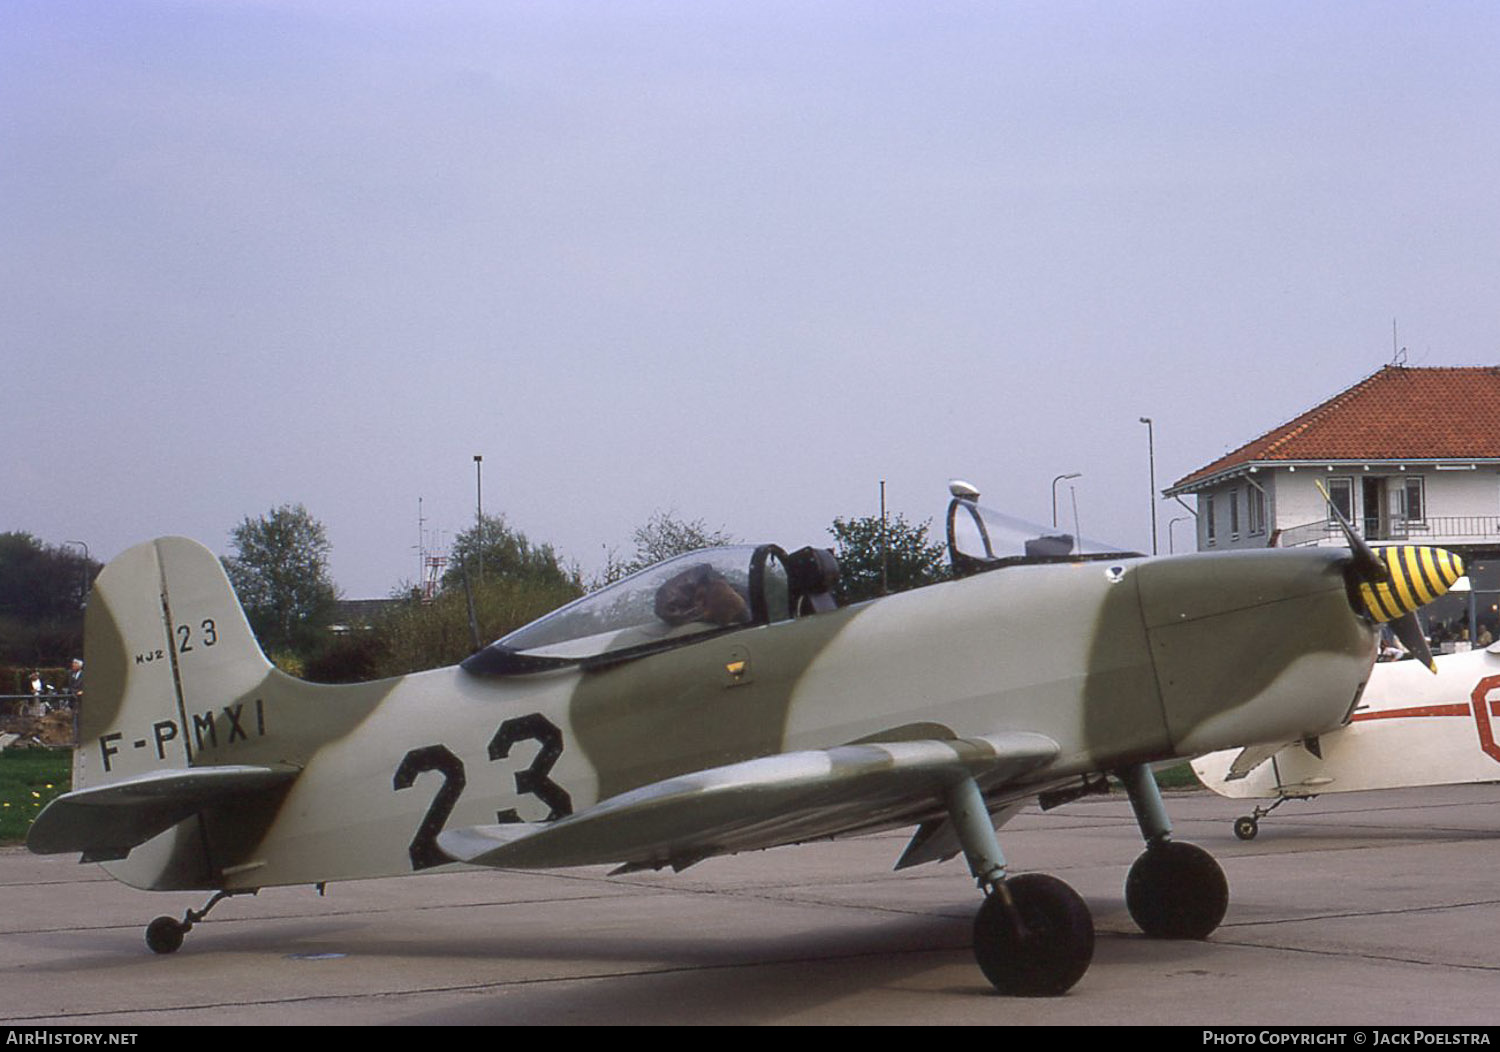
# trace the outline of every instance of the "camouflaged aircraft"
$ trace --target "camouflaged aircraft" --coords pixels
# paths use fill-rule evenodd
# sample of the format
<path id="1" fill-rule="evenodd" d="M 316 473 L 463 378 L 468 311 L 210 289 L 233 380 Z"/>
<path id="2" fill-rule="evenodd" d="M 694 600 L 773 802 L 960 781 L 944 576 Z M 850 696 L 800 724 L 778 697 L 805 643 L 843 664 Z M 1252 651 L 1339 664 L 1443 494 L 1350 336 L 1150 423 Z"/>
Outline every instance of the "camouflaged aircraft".
<path id="1" fill-rule="evenodd" d="M 205 908 L 154 920 L 146 931 L 151 950 L 170 953 L 221 898 L 273 886 L 391 876 L 457 867 L 544 868 L 595 864 L 680 870 L 710 856 L 915 825 L 898 868 L 963 855 L 983 894 L 974 929 L 976 959 L 999 991 L 1027 995 L 1062 994 L 1084 975 L 1095 937 L 1089 908 L 1065 882 L 1041 873 L 1008 874 L 995 829 L 1033 797 L 1045 807 L 1106 789 L 1105 771 L 1123 782 L 1147 847 L 1127 875 L 1128 911 L 1148 936 L 1205 938 L 1224 917 L 1228 893 L 1223 871 L 1203 849 L 1176 840 L 1148 764 L 1254 742 L 1297 740 L 1343 722 L 1359 700 L 1373 661 L 1378 630 L 1360 589 L 1385 571 L 1357 550 L 1322 549 L 1140 558 L 983 511 L 972 488 L 955 483 L 946 523 L 955 580 L 840 608 L 830 598 L 838 570 L 829 551 L 768 546 L 711 549 L 672 559 L 574 602 L 476 652 L 459 666 L 359 685 L 311 685 L 283 674 L 264 659 L 216 557 L 193 541 L 165 537 L 125 551 L 99 574 L 86 615 L 87 690 L 71 791 L 50 804 L 33 824 L 27 844 L 37 853 L 76 852 L 138 889 L 214 891 Z"/>

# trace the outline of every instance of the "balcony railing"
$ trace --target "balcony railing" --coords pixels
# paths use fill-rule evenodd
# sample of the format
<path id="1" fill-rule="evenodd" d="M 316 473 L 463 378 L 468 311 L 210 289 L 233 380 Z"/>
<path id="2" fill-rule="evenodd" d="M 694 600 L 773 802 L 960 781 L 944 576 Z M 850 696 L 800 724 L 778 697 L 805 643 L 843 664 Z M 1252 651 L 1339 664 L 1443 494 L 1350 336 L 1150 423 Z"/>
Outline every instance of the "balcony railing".
<path id="1" fill-rule="evenodd" d="M 1476 516 L 1430 516 L 1420 521 L 1410 521 L 1398 518 L 1389 519 L 1382 530 L 1379 520 L 1362 518 L 1354 520 L 1355 529 L 1371 542 L 1412 540 L 1434 543 L 1500 543 L 1500 515 Z M 1335 522 L 1327 519 L 1283 529 L 1278 541 L 1280 547 L 1339 545 L 1343 544 L 1341 531 Z"/>

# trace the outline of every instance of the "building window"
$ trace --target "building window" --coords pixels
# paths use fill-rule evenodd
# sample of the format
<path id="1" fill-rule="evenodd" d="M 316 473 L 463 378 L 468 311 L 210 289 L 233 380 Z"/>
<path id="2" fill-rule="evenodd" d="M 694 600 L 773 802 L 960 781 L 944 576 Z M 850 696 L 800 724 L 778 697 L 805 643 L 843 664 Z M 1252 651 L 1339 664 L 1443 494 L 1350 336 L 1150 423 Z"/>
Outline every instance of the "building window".
<path id="1" fill-rule="evenodd" d="M 1266 522 L 1265 493 L 1259 487 L 1252 485 L 1247 492 L 1248 529 L 1251 536 L 1265 534 Z"/>
<path id="2" fill-rule="evenodd" d="M 1229 489 L 1228 497 L 1229 505 L 1229 520 L 1231 539 L 1236 540 L 1240 537 L 1240 524 L 1238 488 Z"/>
<path id="3" fill-rule="evenodd" d="M 1205 546 L 1213 546 L 1216 541 L 1216 530 L 1214 510 L 1214 498 L 1212 494 L 1204 495 L 1202 514 L 1204 525 Z"/>
<path id="4" fill-rule="evenodd" d="M 1399 495 L 1400 505 L 1398 510 L 1407 523 L 1421 524 L 1425 522 L 1425 489 L 1423 476 L 1405 476 Z"/>
<path id="5" fill-rule="evenodd" d="M 1329 478 L 1328 494 L 1333 508 L 1348 522 L 1353 522 L 1353 482 L 1350 476 Z M 1331 525 L 1334 521 L 1334 516 L 1330 512 L 1329 519 Z"/>

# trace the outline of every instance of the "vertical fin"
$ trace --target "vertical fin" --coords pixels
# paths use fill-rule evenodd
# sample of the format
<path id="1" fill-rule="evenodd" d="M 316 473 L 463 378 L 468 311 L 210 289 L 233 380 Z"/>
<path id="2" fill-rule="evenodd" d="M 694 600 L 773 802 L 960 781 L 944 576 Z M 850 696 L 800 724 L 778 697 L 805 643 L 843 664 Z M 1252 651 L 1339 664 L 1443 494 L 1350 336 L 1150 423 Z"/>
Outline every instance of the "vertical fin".
<path id="1" fill-rule="evenodd" d="M 75 755 L 74 788 L 105 784 L 157 770 L 190 767 L 193 757 L 191 710 L 247 690 L 264 677 L 268 668 L 218 559 L 200 544 L 181 538 L 164 538 L 131 548 L 110 562 L 97 578 L 88 604 L 85 627 L 85 686 L 80 717 L 80 745 Z"/>

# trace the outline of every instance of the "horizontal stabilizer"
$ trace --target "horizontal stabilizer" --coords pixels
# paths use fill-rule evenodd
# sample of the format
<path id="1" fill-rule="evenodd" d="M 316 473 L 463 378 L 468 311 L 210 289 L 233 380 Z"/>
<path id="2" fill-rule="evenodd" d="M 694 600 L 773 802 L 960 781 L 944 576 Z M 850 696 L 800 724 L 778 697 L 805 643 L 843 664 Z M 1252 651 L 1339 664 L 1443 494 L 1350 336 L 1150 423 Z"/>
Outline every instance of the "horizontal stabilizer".
<path id="1" fill-rule="evenodd" d="M 272 791 L 290 782 L 298 774 L 298 769 L 255 766 L 217 766 L 211 767 L 161 770 L 100 786 L 72 791 L 55 799 L 38 815 L 28 834 L 27 847 L 36 854 L 83 852 L 85 861 L 102 861 L 124 858 L 130 850 L 205 808 L 230 796 Z"/>
<path id="2" fill-rule="evenodd" d="M 987 793 L 1020 779 L 1051 763 L 1060 749 L 1055 741 L 1036 733 L 1013 733 L 965 739 L 869 743 L 776 755 L 674 777 L 612 797 L 588 809 L 547 824 L 478 826 L 441 833 L 437 843 L 454 860 L 496 867 L 537 868 L 622 862 L 635 868 L 688 864 L 702 858 L 917 822 L 935 816 L 948 784 L 971 775 Z"/>

